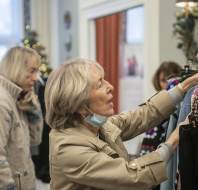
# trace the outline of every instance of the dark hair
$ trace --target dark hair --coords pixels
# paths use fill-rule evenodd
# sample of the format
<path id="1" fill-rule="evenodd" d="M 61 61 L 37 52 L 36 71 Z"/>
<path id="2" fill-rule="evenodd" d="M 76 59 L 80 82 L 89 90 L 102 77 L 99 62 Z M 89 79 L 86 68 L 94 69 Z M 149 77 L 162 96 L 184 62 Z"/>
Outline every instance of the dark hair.
<path id="1" fill-rule="evenodd" d="M 166 79 L 170 77 L 171 76 L 175 76 L 173 77 L 179 76 L 181 72 L 181 68 L 176 62 L 170 61 L 164 61 L 159 67 L 155 73 L 153 77 L 153 83 L 154 87 L 157 91 L 161 90 L 159 77 L 161 73 L 163 73 Z"/>

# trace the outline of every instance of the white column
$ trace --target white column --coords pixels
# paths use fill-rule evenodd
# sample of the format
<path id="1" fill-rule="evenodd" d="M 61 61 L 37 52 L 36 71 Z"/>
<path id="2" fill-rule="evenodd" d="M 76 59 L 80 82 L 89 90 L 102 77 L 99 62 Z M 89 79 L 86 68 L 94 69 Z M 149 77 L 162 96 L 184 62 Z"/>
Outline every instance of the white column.
<path id="1" fill-rule="evenodd" d="M 45 46 L 47 55 L 48 55 L 49 59 L 50 59 L 50 38 L 51 31 L 50 30 L 50 11 L 51 1 L 47 0 L 31 0 L 31 22 L 32 24 L 31 29 L 36 31 L 38 34 L 38 39 L 41 44 Z"/>
<path id="2" fill-rule="evenodd" d="M 144 98 L 146 99 L 150 97 L 155 92 L 151 81 L 152 81 L 152 77 L 156 69 L 159 65 L 160 50 L 159 45 L 160 37 L 159 30 L 160 16 L 159 7 L 160 1 L 158 0 L 147 0 L 145 3 L 145 52 L 145 56 L 144 64 L 145 62 L 144 79 Z"/>
<path id="3" fill-rule="evenodd" d="M 51 65 L 54 69 L 55 68 L 59 65 L 59 31 L 58 12 L 59 14 L 58 1 L 56 0 L 49 0 L 50 2 L 50 9 L 49 21 L 50 19 L 49 29 L 48 33 L 50 38 L 50 51 Z"/>

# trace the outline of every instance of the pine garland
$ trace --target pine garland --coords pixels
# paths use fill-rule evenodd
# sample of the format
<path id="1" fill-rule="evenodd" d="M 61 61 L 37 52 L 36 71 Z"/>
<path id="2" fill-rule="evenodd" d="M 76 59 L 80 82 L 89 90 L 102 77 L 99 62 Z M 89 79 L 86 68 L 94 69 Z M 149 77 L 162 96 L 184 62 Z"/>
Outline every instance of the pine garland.
<path id="1" fill-rule="evenodd" d="M 198 45 L 194 37 L 196 22 L 198 18 L 198 7 L 193 7 L 195 8 L 190 9 L 188 14 L 186 16 L 186 11 L 184 10 L 181 11 L 176 14 L 176 23 L 173 24 L 173 32 L 179 41 L 177 45 L 177 48 L 181 49 L 183 52 L 187 60 L 188 63 L 189 59 L 191 61 L 194 63 L 198 63 L 197 57 L 198 51 Z"/>
<path id="2" fill-rule="evenodd" d="M 25 37 L 22 41 L 24 46 L 27 47 L 29 47 L 37 51 L 37 52 L 41 57 L 41 65 L 39 69 L 43 78 L 47 78 L 49 74 L 52 70 L 52 69 L 49 64 L 46 53 L 45 52 L 45 47 L 40 43 L 39 42 L 37 38 L 38 38 L 38 35 L 36 31 L 30 30 L 30 28 L 26 28 L 26 33 Z"/>

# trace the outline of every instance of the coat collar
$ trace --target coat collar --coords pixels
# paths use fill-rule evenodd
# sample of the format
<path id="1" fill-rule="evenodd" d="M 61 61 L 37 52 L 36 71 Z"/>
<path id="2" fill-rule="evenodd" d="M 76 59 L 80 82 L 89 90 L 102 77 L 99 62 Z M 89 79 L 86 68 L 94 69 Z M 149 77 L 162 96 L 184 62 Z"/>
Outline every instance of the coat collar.
<path id="1" fill-rule="evenodd" d="M 109 120 L 107 120 L 107 121 L 100 129 L 100 134 L 103 138 L 104 136 L 105 141 L 110 141 L 108 140 L 115 142 L 117 138 L 121 133 L 121 130 Z M 96 137 L 96 135 L 91 131 L 87 128 L 82 125 L 80 125 L 80 126 L 77 130 L 83 134 L 93 137 Z"/>
<path id="2" fill-rule="evenodd" d="M 108 142 L 109 141 L 115 142 L 118 136 L 121 134 L 121 130 L 109 120 L 107 120 L 107 121 L 100 129 L 100 134 L 103 139 Z M 73 127 L 65 129 L 61 129 L 61 131 L 65 133 L 66 132 L 77 133 L 81 136 L 82 135 L 84 135 L 95 138 L 96 137 L 98 136 L 95 134 L 87 128 L 81 124 L 77 127 Z"/>
<path id="3" fill-rule="evenodd" d="M 6 78 L 4 76 L 0 75 L 0 85 L 7 90 L 14 99 L 17 100 L 20 94 L 23 90 L 18 86 Z"/>
<path id="4" fill-rule="evenodd" d="M 114 142 L 116 141 L 114 140 L 116 140 L 119 135 L 120 137 L 121 131 L 115 124 L 113 124 L 110 120 L 109 118 L 106 123 L 102 126 L 101 130 L 101 134 L 105 137 L 106 141 L 108 139 Z"/>

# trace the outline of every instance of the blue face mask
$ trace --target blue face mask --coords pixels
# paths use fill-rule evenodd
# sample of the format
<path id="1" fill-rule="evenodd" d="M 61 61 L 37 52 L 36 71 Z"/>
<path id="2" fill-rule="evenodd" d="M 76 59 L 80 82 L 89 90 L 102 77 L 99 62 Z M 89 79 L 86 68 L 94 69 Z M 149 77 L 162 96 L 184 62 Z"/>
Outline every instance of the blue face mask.
<path id="1" fill-rule="evenodd" d="M 93 126 L 99 128 L 100 126 L 101 128 L 103 124 L 107 121 L 107 117 L 106 116 L 102 116 L 94 113 L 91 115 L 89 115 L 86 117 L 84 119 L 85 122 Z"/>

